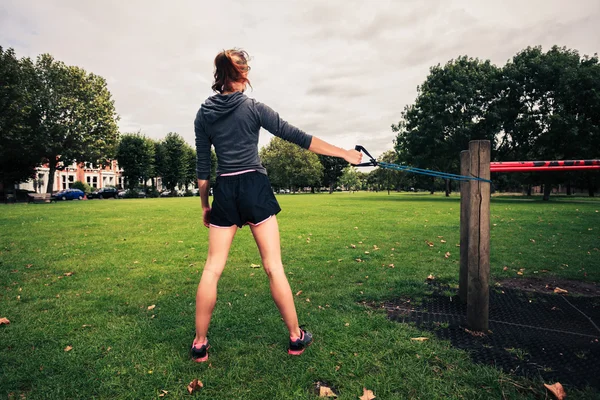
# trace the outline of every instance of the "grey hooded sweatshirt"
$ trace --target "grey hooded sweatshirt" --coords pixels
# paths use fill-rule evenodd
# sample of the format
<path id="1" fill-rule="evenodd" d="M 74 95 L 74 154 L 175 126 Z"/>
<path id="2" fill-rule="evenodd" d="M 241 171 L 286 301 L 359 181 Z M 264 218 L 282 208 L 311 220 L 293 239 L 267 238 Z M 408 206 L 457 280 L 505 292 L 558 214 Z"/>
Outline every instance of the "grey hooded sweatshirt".
<path id="1" fill-rule="evenodd" d="M 210 148 L 214 146 L 218 161 L 217 170 L 217 176 L 226 173 L 240 172 L 246 170 L 255 170 L 266 175 L 266 171 L 259 160 L 258 149 L 259 130 L 261 126 L 274 135 L 308 149 L 312 140 L 312 136 L 307 134 L 283 120 L 279 116 L 276 112 L 267 106 L 239 92 L 225 95 L 219 93 L 210 97 L 202 105 L 198 112 L 194 123 L 197 158 L 197 178 L 203 180 L 208 180 L 210 176 L 211 165 Z"/>

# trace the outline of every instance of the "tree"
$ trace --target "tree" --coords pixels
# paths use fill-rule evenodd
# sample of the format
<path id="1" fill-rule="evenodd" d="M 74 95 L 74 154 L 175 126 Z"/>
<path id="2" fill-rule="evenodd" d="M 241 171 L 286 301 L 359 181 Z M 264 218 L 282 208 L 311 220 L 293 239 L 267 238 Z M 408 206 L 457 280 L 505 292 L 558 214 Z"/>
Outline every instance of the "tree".
<path id="1" fill-rule="evenodd" d="M 600 142 L 597 138 L 600 126 L 597 109 L 600 105 L 600 75 L 597 57 L 580 57 L 577 51 L 554 46 L 545 54 L 540 47 L 529 47 L 517 54 L 503 69 L 504 90 L 499 104 L 503 125 L 503 151 L 513 159 L 540 160 L 587 158 L 596 157 Z M 542 179 L 544 183 L 544 200 L 549 200 L 552 184 L 565 180 L 565 174 L 547 172 L 542 175 L 532 175 L 537 180 Z"/>
<path id="2" fill-rule="evenodd" d="M 348 164 L 348 162 L 342 158 L 329 156 L 318 155 L 319 160 L 323 166 L 323 180 L 322 184 L 329 188 L 329 193 L 332 194 L 339 178 L 342 174 L 344 169 Z"/>
<path id="3" fill-rule="evenodd" d="M 125 189 L 134 189 L 139 186 L 141 180 L 146 184 L 147 179 L 151 178 L 154 164 L 155 150 L 154 143 L 139 132 L 138 133 L 126 134 L 121 137 L 117 147 L 116 158 L 120 166 L 123 170 L 123 175 L 125 179 Z"/>
<path id="4" fill-rule="evenodd" d="M 66 65 L 46 53 L 37 58 L 36 70 L 41 86 L 35 104 L 39 116 L 38 133 L 37 137 L 43 149 L 43 158 L 49 163 L 49 175 L 47 192 L 52 192 L 55 171 L 71 164 L 75 161 L 81 162 L 85 161 L 102 165 L 114 155 L 118 138 L 117 115 L 104 78 L 87 72 L 80 68 Z"/>
<path id="5" fill-rule="evenodd" d="M 13 49 L 8 48 L 5 52 L 0 45 L 0 182 L 5 190 L 15 184 L 29 179 L 35 176 L 35 170 L 41 158 L 41 149 L 39 145 L 39 139 L 36 135 L 37 118 L 36 111 L 33 107 L 38 87 L 34 66 L 30 59 L 26 58 L 18 60 Z"/>
<path id="6" fill-rule="evenodd" d="M 197 183 L 196 172 L 196 150 L 194 149 L 186 143 L 184 147 L 184 155 L 183 153 L 184 161 L 184 172 L 181 181 L 180 180 L 179 185 L 187 189 L 188 186 Z"/>
<path id="7" fill-rule="evenodd" d="M 263 147 L 260 152 L 260 156 L 263 164 L 266 168 L 273 186 L 280 188 L 299 188 L 308 186 L 313 187 L 320 183 L 323 175 L 323 166 L 316 154 L 303 149 L 296 145 L 279 138 L 274 137 L 267 146 Z"/>
<path id="8" fill-rule="evenodd" d="M 354 191 L 360 188 L 361 181 L 359 177 L 357 169 L 351 165 L 348 165 L 344 170 L 338 181 L 339 185 L 345 188 L 349 191 Z"/>
<path id="9" fill-rule="evenodd" d="M 160 170 L 164 185 L 172 192 L 173 194 L 177 185 L 184 181 L 185 177 L 187 159 L 185 153 L 185 149 L 187 145 L 183 138 L 177 133 L 170 132 L 160 144 L 161 149 L 159 150 L 160 164 Z"/>
<path id="10" fill-rule="evenodd" d="M 397 190 L 402 185 L 403 179 L 403 175 L 400 171 L 379 167 L 369 173 L 369 180 L 371 185 L 375 185 L 378 190 L 387 190 L 389 195 L 391 190 Z M 388 150 L 379 157 L 379 161 L 393 164 L 397 163 L 398 155 L 392 150 Z"/>
<path id="11" fill-rule="evenodd" d="M 489 62 L 462 56 L 447 63 L 444 67 L 436 66 L 432 67 L 426 80 L 418 89 L 418 96 L 414 105 L 407 106 L 402 113 L 402 120 L 396 125 L 392 125 L 392 130 L 397 133 L 395 148 L 400 157 L 401 162 L 417 167 L 455 173 L 460 172 L 459 157 L 460 151 L 466 149 L 470 140 L 483 139 L 490 140 L 494 149 L 495 139 L 499 124 L 497 116 L 489 110 L 496 98 L 499 69 Z M 447 182 L 445 195 L 449 195 L 449 183 Z"/>

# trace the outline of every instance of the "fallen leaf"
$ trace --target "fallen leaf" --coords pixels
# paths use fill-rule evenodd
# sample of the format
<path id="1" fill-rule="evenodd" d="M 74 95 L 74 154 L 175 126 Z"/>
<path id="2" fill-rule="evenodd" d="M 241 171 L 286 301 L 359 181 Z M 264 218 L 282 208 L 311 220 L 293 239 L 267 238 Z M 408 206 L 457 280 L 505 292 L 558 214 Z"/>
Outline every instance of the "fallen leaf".
<path id="1" fill-rule="evenodd" d="M 368 390 L 365 388 L 363 388 L 363 395 L 358 398 L 361 400 L 371 400 L 376 398 L 376 397 L 373 392 L 374 391 Z"/>
<path id="2" fill-rule="evenodd" d="M 197 379 L 195 379 L 188 385 L 187 389 L 190 394 L 191 394 L 195 391 L 199 390 L 203 387 L 203 383 Z"/>
<path id="3" fill-rule="evenodd" d="M 549 392 L 558 400 L 562 400 L 566 398 L 566 393 L 562 385 L 558 382 L 556 382 L 556 383 L 552 385 L 544 384 L 544 385 Z"/>
<path id="4" fill-rule="evenodd" d="M 350 324 L 349 323 L 345 323 L 345 325 L 347 328 Z"/>
<path id="5" fill-rule="evenodd" d="M 73 348 L 73 347 L 69 345 L 70 346 L 65 347 L 64 351 L 67 352 L 72 350 Z"/>
<path id="6" fill-rule="evenodd" d="M 356 245 L 352 244 L 350 245 L 352 249 L 353 247 L 353 249 L 356 248 Z"/>
<path id="7" fill-rule="evenodd" d="M 394 268 L 394 264 L 389 264 L 389 267 Z"/>
<path id="8" fill-rule="evenodd" d="M 6 325 L 10 324 L 10 321 L 6 318 L 2 317 L 4 318 L 0 318 L 0 325 L 2 325 L 6 324 Z"/>
<path id="9" fill-rule="evenodd" d="M 441 243 L 446 243 L 446 240 L 442 240 L 444 239 L 440 240 Z"/>
<path id="10" fill-rule="evenodd" d="M 415 338 L 411 338 L 412 342 L 413 341 L 423 342 L 429 339 L 426 337 L 417 337 Z"/>
<path id="11" fill-rule="evenodd" d="M 365 251 L 364 254 L 368 254 L 367 255 L 371 253 L 369 251 Z"/>
<path id="12" fill-rule="evenodd" d="M 155 305 L 151 305 L 150 307 L 149 305 L 147 309 L 149 310 L 153 310 L 156 306 Z"/>
<path id="13" fill-rule="evenodd" d="M 297 292 L 296 295 L 297 296 L 299 296 L 302 292 L 302 290 L 301 290 Z"/>
<path id="14" fill-rule="evenodd" d="M 250 267 L 253 268 L 260 268 L 260 265 L 251 263 Z"/>
<path id="15" fill-rule="evenodd" d="M 425 242 L 426 242 L 429 247 L 433 247 L 434 245 L 434 243 L 426 240 Z"/>
<path id="16" fill-rule="evenodd" d="M 354 227 L 355 230 L 359 229 L 357 228 L 359 227 Z"/>
<path id="17" fill-rule="evenodd" d="M 306 298 L 306 302 L 310 302 L 310 299 L 308 298 Z"/>
<path id="18" fill-rule="evenodd" d="M 168 394 L 168 391 L 164 390 L 161 390 L 161 394 L 160 392 L 159 397 L 163 397 L 167 395 L 165 394 Z"/>
<path id="19" fill-rule="evenodd" d="M 534 239 L 530 239 L 531 242 L 534 243 L 535 243 L 535 240 Z"/>
<path id="20" fill-rule="evenodd" d="M 435 276 L 433 274 L 429 274 L 427 278 L 427 280 L 428 280 L 430 281 L 435 280 Z"/>
<path id="21" fill-rule="evenodd" d="M 507 265 L 506 267 L 505 265 L 503 268 L 503 271 L 507 271 L 508 269 Z"/>
<path id="22" fill-rule="evenodd" d="M 360 263 L 361 262 L 363 261 L 359 258 L 357 258 L 356 261 Z"/>
<path id="23" fill-rule="evenodd" d="M 445 258 L 449 258 L 451 254 L 450 252 L 446 252 L 444 256 Z"/>
<path id="24" fill-rule="evenodd" d="M 72 276 L 73 274 L 73 272 L 67 272 L 63 274 L 66 276 Z"/>
<path id="25" fill-rule="evenodd" d="M 517 274 L 519 275 L 523 275 L 523 272 L 522 271 L 518 271 Z"/>
<path id="26" fill-rule="evenodd" d="M 561 294 L 567 294 L 568 292 L 568 291 L 563 289 L 559 287 L 555 287 L 554 289 L 554 293 Z"/>
<path id="27" fill-rule="evenodd" d="M 328 387 L 324 386 L 320 386 L 319 398 L 320 397 L 337 397 L 337 395 Z"/>

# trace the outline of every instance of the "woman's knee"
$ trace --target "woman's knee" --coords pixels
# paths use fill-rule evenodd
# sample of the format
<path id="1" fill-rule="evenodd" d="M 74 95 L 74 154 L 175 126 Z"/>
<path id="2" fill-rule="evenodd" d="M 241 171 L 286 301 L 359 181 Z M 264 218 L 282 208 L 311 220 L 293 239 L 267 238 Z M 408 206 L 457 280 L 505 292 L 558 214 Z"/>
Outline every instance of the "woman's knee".
<path id="1" fill-rule="evenodd" d="M 263 261 L 264 270 L 266 274 L 270 277 L 277 274 L 283 273 L 283 267 L 282 263 L 264 263 Z"/>

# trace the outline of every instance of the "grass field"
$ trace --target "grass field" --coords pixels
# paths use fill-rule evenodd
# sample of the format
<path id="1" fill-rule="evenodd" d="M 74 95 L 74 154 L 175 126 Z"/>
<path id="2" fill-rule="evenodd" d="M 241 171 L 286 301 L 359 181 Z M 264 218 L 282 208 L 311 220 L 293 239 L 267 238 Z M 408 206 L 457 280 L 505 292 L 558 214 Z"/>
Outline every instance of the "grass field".
<path id="1" fill-rule="evenodd" d="M 526 381 L 471 362 L 467 354 L 410 325 L 388 321 L 384 311 L 365 306 L 363 302 L 380 302 L 400 296 L 426 295 L 425 279 L 432 273 L 439 282 L 458 283 L 459 203 L 458 196 L 386 193 L 279 195 L 282 211 L 279 215 L 284 264 L 295 296 L 300 322 L 315 334 L 315 342 L 300 358 L 287 356 L 287 331 L 270 296 L 264 271 L 250 266 L 262 263 L 248 227 L 238 231 L 219 288 L 219 296 L 209 335 L 211 347 L 209 365 L 192 363 L 187 352 L 194 335 L 194 298 L 207 247 L 207 230 L 202 226 L 199 198 L 105 200 L 0 206 L 0 316 L 10 319 L 10 325 L 0 325 L 0 398 L 107 399 L 187 398 L 186 385 L 197 377 L 205 386 L 192 396 L 199 399 L 313 399 L 316 382 L 327 382 L 342 399 L 357 399 L 367 387 L 380 399 L 490 399 L 545 398 L 542 382 Z M 600 282 L 600 199 L 555 197 L 546 203 L 537 198 L 499 197 L 491 201 L 491 278 L 549 275 L 592 282 Z M 570 398 L 599 398 L 594 390 L 569 391 Z M 411 337 L 430 336 L 426 342 L 411 341 Z"/>

